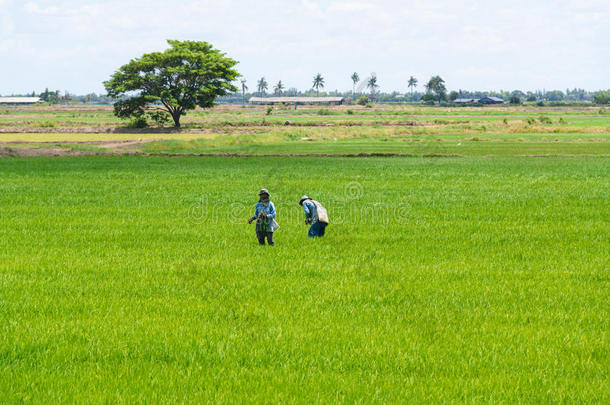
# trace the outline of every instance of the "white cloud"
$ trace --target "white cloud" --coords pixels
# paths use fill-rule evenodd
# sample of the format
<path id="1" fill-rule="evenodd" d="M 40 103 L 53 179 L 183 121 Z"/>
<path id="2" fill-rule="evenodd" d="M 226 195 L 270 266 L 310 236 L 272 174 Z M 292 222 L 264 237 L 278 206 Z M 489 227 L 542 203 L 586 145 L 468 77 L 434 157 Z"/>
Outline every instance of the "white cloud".
<path id="1" fill-rule="evenodd" d="M 43 8 L 41 7 L 36 3 L 32 2 L 27 2 L 24 6 L 25 11 L 32 14 L 53 15 L 55 15 L 59 13 L 59 9 L 57 7 L 53 6 Z"/>
<path id="2" fill-rule="evenodd" d="M 356 70 L 363 76 L 375 71 L 384 90 L 404 90 L 409 75 L 416 74 L 422 83 L 429 75 L 438 74 L 446 78 L 450 88 L 524 88 L 607 87 L 607 67 L 610 63 L 610 4 L 605 0 L 510 1 L 474 0 L 468 2 L 415 0 L 381 0 L 374 2 L 359 0 L 260 0 L 256 2 L 236 0 L 184 0 L 180 2 L 153 0 L 33 0 L 24 3 L 0 0 L 0 58 L 9 62 L 0 65 L 0 75 L 9 74 L 16 80 L 0 83 L 0 93 L 49 86 L 69 89 L 76 92 L 101 91 L 101 82 L 129 58 L 166 47 L 165 39 L 192 39 L 209 41 L 241 62 L 239 68 L 251 83 L 264 74 L 271 83 L 281 79 L 290 87 L 308 88 L 313 75 L 319 71 L 325 74 L 328 89 L 351 89 L 349 75 Z M 57 84 L 42 84 L 57 79 Z"/>

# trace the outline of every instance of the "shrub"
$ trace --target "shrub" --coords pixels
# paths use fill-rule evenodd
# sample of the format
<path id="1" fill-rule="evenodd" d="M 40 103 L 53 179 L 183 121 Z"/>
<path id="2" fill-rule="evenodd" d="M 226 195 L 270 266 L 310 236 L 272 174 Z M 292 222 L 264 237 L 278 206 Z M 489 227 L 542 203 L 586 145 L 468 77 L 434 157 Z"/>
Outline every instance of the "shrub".
<path id="1" fill-rule="evenodd" d="M 52 121 L 43 121 L 38 124 L 38 127 L 45 128 L 53 128 L 57 126 L 56 122 Z"/>
<path id="2" fill-rule="evenodd" d="M 542 115 L 538 117 L 539 122 L 542 124 L 552 124 L 552 120 L 549 117 L 543 116 Z"/>
<path id="3" fill-rule="evenodd" d="M 365 96 L 361 96 L 357 101 L 357 104 L 362 105 L 366 105 L 370 103 L 370 102 L 369 98 Z"/>
<path id="4" fill-rule="evenodd" d="M 505 117 L 503 120 L 503 124 L 506 125 L 508 125 L 508 121 Z"/>
<path id="5" fill-rule="evenodd" d="M 510 104 L 516 105 L 521 104 L 521 100 L 520 98 L 516 96 L 512 96 L 510 99 Z"/>
<path id="6" fill-rule="evenodd" d="M 349 109 L 345 112 L 349 115 L 353 115 L 354 113 L 354 111 L 350 109 Z"/>
<path id="7" fill-rule="evenodd" d="M 533 118 L 528 118 L 527 120 L 527 124 L 529 125 L 533 125 L 536 124 L 536 120 Z"/>
<path id="8" fill-rule="evenodd" d="M 538 101 L 536 105 L 540 107 L 546 106 L 545 105 L 544 101 Z"/>
<path id="9" fill-rule="evenodd" d="M 426 105 L 432 105 L 436 102 L 436 98 L 434 95 L 427 93 L 422 96 L 421 99 Z"/>
<path id="10" fill-rule="evenodd" d="M 266 110 L 266 115 L 271 115 L 273 111 L 273 107 L 272 106 L 268 106 Z"/>
<path id="11" fill-rule="evenodd" d="M 318 116 L 319 115 L 332 115 L 332 113 L 331 111 L 327 109 L 322 109 L 322 108 L 317 111 Z"/>
<path id="12" fill-rule="evenodd" d="M 131 120 L 127 126 L 128 128 L 135 129 L 139 129 L 148 127 L 147 119 L 143 116 L 139 116 L 141 117 L 136 117 Z"/>
<path id="13" fill-rule="evenodd" d="M 559 124 L 566 125 L 564 124 L 568 124 L 568 122 L 562 117 L 560 117 L 559 122 Z"/>

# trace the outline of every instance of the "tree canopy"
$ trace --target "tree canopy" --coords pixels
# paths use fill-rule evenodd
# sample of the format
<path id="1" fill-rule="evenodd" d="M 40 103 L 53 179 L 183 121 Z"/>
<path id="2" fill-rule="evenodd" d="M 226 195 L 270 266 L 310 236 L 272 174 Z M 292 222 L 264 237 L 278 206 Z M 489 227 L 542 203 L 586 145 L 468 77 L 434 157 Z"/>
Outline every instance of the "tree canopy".
<path id="1" fill-rule="evenodd" d="M 260 93 L 260 96 L 264 96 L 265 92 L 266 89 L 267 91 L 268 85 L 268 84 L 265 78 L 266 77 L 262 77 L 257 83 L 258 92 Z"/>
<path id="2" fill-rule="evenodd" d="M 119 100 L 114 105 L 114 114 L 121 118 L 149 116 L 158 120 L 167 119 L 166 113 L 170 115 L 176 127 L 180 127 L 180 117 L 196 107 L 207 108 L 212 107 L 216 98 L 238 90 L 231 83 L 240 76 L 234 68 L 238 62 L 230 58 L 207 42 L 168 40 L 170 48 L 165 51 L 146 54 L 125 64 L 117 71 L 104 84 L 109 96 Z"/>
<path id="3" fill-rule="evenodd" d="M 411 90 L 411 94 L 413 94 L 413 90 L 416 86 L 417 88 L 418 81 L 415 77 L 411 76 L 410 77 L 408 81 L 408 86 Z"/>
<path id="4" fill-rule="evenodd" d="M 316 73 L 318 74 L 314 77 L 313 84 L 313 88 L 316 89 L 318 96 L 319 94 L 319 90 L 320 88 L 324 88 L 325 83 L 324 79 L 320 73 Z"/>
<path id="5" fill-rule="evenodd" d="M 375 74 L 372 74 L 367 83 L 367 89 L 368 87 L 371 91 L 371 96 L 374 97 L 377 89 L 379 86 L 377 83 L 377 78 Z"/>
<path id="6" fill-rule="evenodd" d="M 447 90 L 445 85 L 445 81 L 439 76 L 432 76 L 426 85 L 425 84 L 426 91 L 428 95 L 432 95 L 435 100 L 440 102 L 441 101 L 446 100 L 447 96 Z"/>

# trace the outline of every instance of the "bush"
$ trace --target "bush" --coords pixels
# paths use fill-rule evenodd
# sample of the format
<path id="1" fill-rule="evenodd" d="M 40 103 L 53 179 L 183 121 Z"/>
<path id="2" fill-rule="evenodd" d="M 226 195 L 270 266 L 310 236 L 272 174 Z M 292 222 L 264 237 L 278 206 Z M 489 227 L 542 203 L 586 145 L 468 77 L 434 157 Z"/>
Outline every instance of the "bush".
<path id="1" fill-rule="evenodd" d="M 546 106 L 544 105 L 546 104 L 542 101 L 538 101 L 536 105 L 540 107 Z"/>
<path id="2" fill-rule="evenodd" d="M 533 118 L 528 118 L 527 120 L 527 124 L 530 125 L 534 125 L 536 124 L 536 120 Z"/>
<path id="3" fill-rule="evenodd" d="M 357 100 L 357 104 L 362 105 L 366 105 L 370 103 L 370 99 L 366 96 L 362 96 Z"/>
<path id="4" fill-rule="evenodd" d="M 520 98 L 516 96 L 512 96 L 510 99 L 510 104 L 517 105 L 521 104 L 521 100 Z"/>
<path id="5" fill-rule="evenodd" d="M 135 129 L 139 129 L 148 127 L 147 119 L 143 116 L 139 116 L 141 117 L 136 117 L 131 120 L 127 126 L 128 128 Z"/>
<path id="6" fill-rule="evenodd" d="M 57 126 L 56 122 L 52 121 L 42 121 L 36 126 L 43 128 L 53 128 Z"/>
<path id="7" fill-rule="evenodd" d="M 326 109 L 319 109 L 317 112 L 318 115 L 332 115 L 332 112 L 330 110 Z"/>
<path id="8" fill-rule="evenodd" d="M 541 124 L 552 124 L 552 120 L 548 117 L 540 115 L 538 119 Z"/>
<path id="9" fill-rule="evenodd" d="M 427 93 L 422 96 L 421 99 L 426 105 L 432 105 L 436 102 L 436 98 L 434 95 Z"/>
<path id="10" fill-rule="evenodd" d="M 559 124 L 565 125 L 569 123 L 562 117 L 560 117 L 559 122 Z"/>
<path id="11" fill-rule="evenodd" d="M 271 115 L 273 111 L 273 107 L 272 106 L 268 106 L 266 110 L 266 115 Z"/>
<path id="12" fill-rule="evenodd" d="M 350 109 L 349 109 L 345 112 L 349 115 L 353 115 L 354 113 L 354 111 Z"/>

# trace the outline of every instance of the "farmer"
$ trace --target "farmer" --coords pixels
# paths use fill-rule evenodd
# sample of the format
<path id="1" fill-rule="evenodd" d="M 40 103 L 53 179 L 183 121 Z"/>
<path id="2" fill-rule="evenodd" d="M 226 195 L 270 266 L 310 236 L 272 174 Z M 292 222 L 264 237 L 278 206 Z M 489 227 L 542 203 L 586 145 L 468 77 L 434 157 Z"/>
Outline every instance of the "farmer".
<path id="1" fill-rule="evenodd" d="M 308 232 L 308 237 L 322 237 L 325 233 L 325 229 L 329 222 L 326 209 L 318 202 L 310 198 L 306 195 L 300 198 L 299 204 L 303 207 L 305 214 L 305 224 L 311 225 Z"/>
<path id="2" fill-rule="evenodd" d="M 256 233 L 258 240 L 261 245 L 265 245 L 265 237 L 270 246 L 274 246 L 273 237 L 273 232 L 280 227 L 275 220 L 276 214 L 274 204 L 269 199 L 270 195 L 267 189 L 261 189 L 259 193 L 259 201 L 256 205 L 254 215 L 248 221 L 249 224 L 256 219 Z"/>

